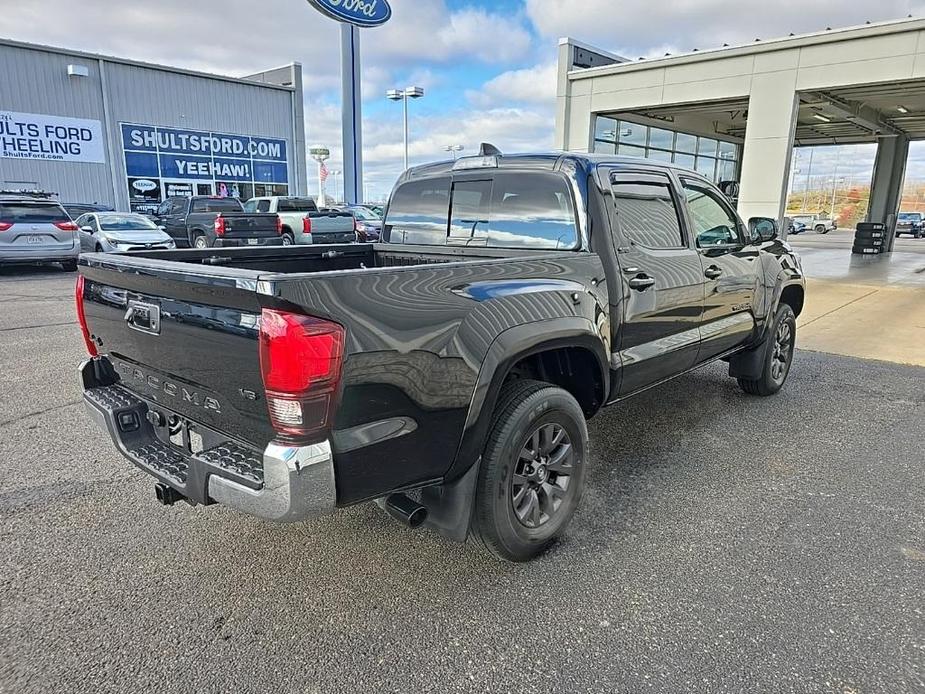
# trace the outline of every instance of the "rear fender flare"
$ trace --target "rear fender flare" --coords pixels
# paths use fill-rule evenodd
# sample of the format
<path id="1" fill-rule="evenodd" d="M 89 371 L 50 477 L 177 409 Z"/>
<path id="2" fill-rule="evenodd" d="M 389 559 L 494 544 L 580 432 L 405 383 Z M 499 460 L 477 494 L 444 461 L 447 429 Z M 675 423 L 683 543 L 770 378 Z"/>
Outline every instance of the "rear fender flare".
<path id="1" fill-rule="evenodd" d="M 590 320 L 579 317 L 565 317 L 534 322 L 512 327 L 500 333 L 490 345 L 481 366 L 469 408 L 462 438 L 453 463 L 445 475 L 445 479 L 454 480 L 469 469 L 480 457 L 491 423 L 491 418 L 503 384 L 512 367 L 520 360 L 543 351 L 566 347 L 584 348 L 595 355 L 603 381 L 603 391 L 605 401 L 609 390 L 610 373 L 604 339 Z"/>

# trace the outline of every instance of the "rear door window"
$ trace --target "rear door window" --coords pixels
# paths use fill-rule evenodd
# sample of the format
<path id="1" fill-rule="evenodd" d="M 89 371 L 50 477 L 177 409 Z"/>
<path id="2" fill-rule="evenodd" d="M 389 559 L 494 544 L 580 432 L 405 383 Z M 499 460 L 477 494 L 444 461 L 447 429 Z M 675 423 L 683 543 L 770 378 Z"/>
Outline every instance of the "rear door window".
<path id="1" fill-rule="evenodd" d="M 446 177 L 407 182 L 398 187 L 392 197 L 385 222 L 384 238 L 391 243 L 438 245 L 446 245 L 448 223 L 450 179 Z"/>
<path id="2" fill-rule="evenodd" d="M 619 229 L 626 241 L 653 249 L 677 248 L 686 246 L 682 230 L 677 204 L 672 195 L 669 178 L 648 174 L 643 181 L 615 180 L 612 187 Z"/>
<path id="3" fill-rule="evenodd" d="M 556 174 L 532 172 L 528 174 L 500 172 L 494 177 L 487 246 L 502 248 L 515 248 L 572 249 L 578 246 L 578 235 L 574 210 L 565 179 Z"/>
<path id="4" fill-rule="evenodd" d="M 11 223 L 34 224 L 51 224 L 71 221 L 69 216 L 60 205 L 53 203 L 0 203 L 0 220 Z"/>

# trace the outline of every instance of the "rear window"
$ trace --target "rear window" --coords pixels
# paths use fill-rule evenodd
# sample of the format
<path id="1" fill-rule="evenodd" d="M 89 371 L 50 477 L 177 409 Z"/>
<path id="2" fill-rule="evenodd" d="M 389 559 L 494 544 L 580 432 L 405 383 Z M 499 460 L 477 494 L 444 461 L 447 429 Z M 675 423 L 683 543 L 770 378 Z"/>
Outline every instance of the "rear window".
<path id="1" fill-rule="evenodd" d="M 211 198 L 209 199 L 197 199 L 192 202 L 191 212 L 195 213 L 200 212 L 239 212 L 243 211 L 243 207 L 239 201 L 233 198 Z"/>
<path id="2" fill-rule="evenodd" d="M 578 238 L 573 207 L 565 180 L 556 174 L 537 173 L 523 174 L 496 172 L 492 177 L 481 180 L 456 181 L 451 187 L 449 178 L 407 182 L 396 190 L 390 203 L 385 224 L 387 238 L 394 243 L 444 245 L 468 245 L 501 248 L 573 249 L 577 246 Z"/>
<path id="3" fill-rule="evenodd" d="M 0 220 L 5 222 L 34 224 L 66 222 L 71 219 L 60 205 L 52 203 L 0 203 Z"/>
<path id="4" fill-rule="evenodd" d="M 922 217 L 922 213 L 899 213 L 898 219 L 904 221 L 921 221 Z"/>
<path id="5" fill-rule="evenodd" d="M 278 200 L 277 207 L 277 212 L 303 212 L 316 211 L 316 207 L 313 200 L 306 198 L 282 198 Z"/>

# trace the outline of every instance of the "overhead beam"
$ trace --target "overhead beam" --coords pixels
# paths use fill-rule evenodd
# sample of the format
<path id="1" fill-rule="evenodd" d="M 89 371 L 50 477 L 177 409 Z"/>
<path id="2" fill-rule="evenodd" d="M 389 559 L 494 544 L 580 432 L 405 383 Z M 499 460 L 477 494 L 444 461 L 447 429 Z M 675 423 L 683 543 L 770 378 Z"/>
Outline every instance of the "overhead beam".
<path id="1" fill-rule="evenodd" d="M 828 110 L 847 120 L 876 134 L 897 135 L 904 134 L 882 115 L 880 111 L 864 104 L 839 98 L 824 92 L 806 92 L 802 94 L 807 105 L 814 105 L 811 100 L 825 104 Z"/>

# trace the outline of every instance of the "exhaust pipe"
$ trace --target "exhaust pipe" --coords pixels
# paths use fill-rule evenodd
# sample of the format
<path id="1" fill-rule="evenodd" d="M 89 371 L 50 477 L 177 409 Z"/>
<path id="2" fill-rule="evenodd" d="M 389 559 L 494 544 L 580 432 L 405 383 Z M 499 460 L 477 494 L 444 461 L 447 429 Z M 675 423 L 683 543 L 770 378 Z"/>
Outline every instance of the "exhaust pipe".
<path id="1" fill-rule="evenodd" d="M 404 494 L 392 494 L 385 499 L 385 510 L 394 518 L 405 524 L 411 528 L 416 528 L 423 524 L 427 517 L 428 513 L 427 508 L 413 500 Z"/>
<path id="2" fill-rule="evenodd" d="M 157 501 L 166 506 L 171 506 L 177 502 L 183 500 L 186 498 L 179 492 L 165 483 L 155 483 L 155 494 Z"/>

